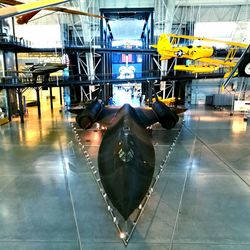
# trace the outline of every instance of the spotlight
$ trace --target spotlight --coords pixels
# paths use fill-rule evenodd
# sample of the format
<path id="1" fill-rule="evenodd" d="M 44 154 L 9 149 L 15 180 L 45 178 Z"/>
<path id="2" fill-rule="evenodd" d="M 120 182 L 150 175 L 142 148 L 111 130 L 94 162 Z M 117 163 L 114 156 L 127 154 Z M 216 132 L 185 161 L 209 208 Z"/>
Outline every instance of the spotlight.
<path id="1" fill-rule="evenodd" d="M 121 239 L 125 239 L 126 237 L 126 233 L 122 232 L 120 232 L 120 235 L 119 235 Z"/>

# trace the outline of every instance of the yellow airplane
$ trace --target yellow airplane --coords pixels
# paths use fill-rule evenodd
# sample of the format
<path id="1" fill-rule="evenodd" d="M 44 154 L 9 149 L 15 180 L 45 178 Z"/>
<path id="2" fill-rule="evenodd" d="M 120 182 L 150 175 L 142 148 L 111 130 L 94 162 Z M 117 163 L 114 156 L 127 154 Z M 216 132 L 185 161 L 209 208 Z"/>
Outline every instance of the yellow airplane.
<path id="1" fill-rule="evenodd" d="M 194 73 L 211 73 L 217 70 L 222 67 L 225 68 L 225 67 L 229 68 L 229 74 L 231 68 L 235 67 L 236 63 L 237 63 L 234 59 L 236 52 L 241 48 L 246 48 L 249 46 L 246 44 L 234 42 L 230 42 L 213 39 L 203 38 L 199 37 L 182 35 L 168 34 L 161 34 L 158 41 L 157 45 L 150 45 L 156 49 L 161 56 L 160 60 L 167 60 L 173 58 L 180 58 L 187 59 L 199 62 L 203 64 L 183 65 L 175 65 L 174 70 L 186 71 Z M 227 44 L 230 48 L 227 55 L 224 60 L 214 58 L 216 50 L 214 46 L 195 46 L 191 45 L 187 46 L 178 46 L 179 40 L 181 39 L 212 42 Z M 172 39 L 170 43 L 170 38 Z"/>
<path id="2" fill-rule="evenodd" d="M 157 45 L 151 45 L 152 47 L 157 48 L 158 53 L 161 55 L 161 60 L 167 60 L 173 58 L 183 58 L 187 59 L 196 60 L 200 58 L 209 57 L 211 57 L 214 53 L 214 49 L 213 47 L 197 46 L 182 46 L 174 47 L 170 42 L 169 38 L 167 37 L 171 36 L 166 34 L 161 34 L 158 41 Z"/>

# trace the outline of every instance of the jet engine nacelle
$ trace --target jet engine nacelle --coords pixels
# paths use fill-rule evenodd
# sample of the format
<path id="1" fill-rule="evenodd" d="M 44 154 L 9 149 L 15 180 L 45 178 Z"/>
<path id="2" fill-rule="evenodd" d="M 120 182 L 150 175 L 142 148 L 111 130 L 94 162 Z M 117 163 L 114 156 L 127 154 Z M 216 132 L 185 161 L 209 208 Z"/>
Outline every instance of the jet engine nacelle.
<path id="1" fill-rule="evenodd" d="M 98 100 L 95 101 L 86 106 L 86 110 L 85 108 L 76 118 L 76 121 L 80 127 L 84 129 L 88 129 L 92 127 L 93 123 L 97 120 L 99 114 L 102 109 L 102 107 L 101 103 L 98 102 Z"/>
<path id="2" fill-rule="evenodd" d="M 178 115 L 175 112 L 171 111 L 171 109 L 162 102 L 158 101 L 157 101 L 153 103 L 152 106 L 153 111 L 155 112 L 157 116 L 159 121 L 163 128 L 168 129 L 170 129 L 174 127 L 178 121 L 179 119 Z"/>

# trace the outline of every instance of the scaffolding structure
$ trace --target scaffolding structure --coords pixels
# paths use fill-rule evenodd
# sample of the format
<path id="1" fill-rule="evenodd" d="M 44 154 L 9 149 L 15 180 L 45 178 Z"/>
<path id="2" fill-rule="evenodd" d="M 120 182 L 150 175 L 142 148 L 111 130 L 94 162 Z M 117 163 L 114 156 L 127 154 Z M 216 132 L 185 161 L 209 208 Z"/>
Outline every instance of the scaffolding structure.
<path id="1" fill-rule="evenodd" d="M 81 52 L 77 51 L 76 53 L 77 67 L 79 75 L 85 75 L 91 81 L 97 79 L 96 74 L 96 69 L 101 62 L 101 58 L 95 51 L 96 46 L 100 45 L 95 43 L 100 40 L 98 39 L 100 32 L 100 22 L 98 18 L 91 17 L 87 16 L 77 15 L 67 15 L 63 28 L 66 39 L 64 37 L 64 46 L 75 47 L 88 48 L 90 51 Z M 84 12 L 90 12 L 88 13 L 98 14 L 100 8 L 99 1 L 90 0 L 88 1 L 79 1 L 71 1 L 71 3 L 74 8 Z M 93 91 L 95 91 L 95 85 L 88 87 L 88 90 L 82 86 L 80 86 L 81 94 L 81 101 L 86 100 L 91 100 Z M 82 80 L 80 76 L 79 80 Z"/>

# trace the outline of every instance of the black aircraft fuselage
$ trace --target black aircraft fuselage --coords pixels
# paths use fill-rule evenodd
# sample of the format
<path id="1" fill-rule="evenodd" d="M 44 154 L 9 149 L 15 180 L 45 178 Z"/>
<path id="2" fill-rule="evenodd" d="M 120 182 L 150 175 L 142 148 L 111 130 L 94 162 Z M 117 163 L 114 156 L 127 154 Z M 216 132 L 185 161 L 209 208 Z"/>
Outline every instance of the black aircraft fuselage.
<path id="1" fill-rule="evenodd" d="M 175 126 L 178 121 L 178 115 L 163 103 L 159 101 L 154 102 L 151 109 L 141 108 L 133 108 L 128 103 L 119 108 L 110 108 L 104 107 L 97 99 L 82 109 L 68 110 L 73 113 L 77 113 L 76 121 L 81 128 L 86 129 L 91 128 L 94 122 L 104 123 L 105 119 L 111 121 L 103 137 L 98 154 L 98 165 L 101 182 L 106 193 L 113 205 L 119 212 L 126 221 L 132 213 L 140 204 L 147 193 L 152 181 L 155 167 L 155 154 L 154 149 L 149 132 L 147 131 L 147 127 L 157 122 L 161 123 L 162 127 L 169 129 Z"/>
<path id="2" fill-rule="evenodd" d="M 129 216 L 140 203 L 148 190 L 151 183 L 154 171 L 155 161 L 155 152 L 148 131 L 141 126 L 139 119 L 134 109 L 129 104 L 125 104 L 118 112 L 112 125 L 104 135 L 99 149 L 98 158 L 99 173 L 100 175 L 102 184 L 106 192 L 112 203 L 126 220 Z"/>

